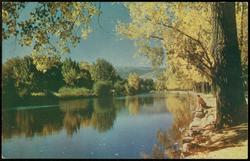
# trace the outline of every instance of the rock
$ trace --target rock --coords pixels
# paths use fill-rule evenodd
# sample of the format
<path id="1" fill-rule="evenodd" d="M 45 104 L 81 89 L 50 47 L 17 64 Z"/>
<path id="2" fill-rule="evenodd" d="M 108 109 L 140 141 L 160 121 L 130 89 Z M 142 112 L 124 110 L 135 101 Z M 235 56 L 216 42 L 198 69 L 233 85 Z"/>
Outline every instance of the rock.
<path id="1" fill-rule="evenodd" d="M 211 113 L 209 116 L 208 114 L 207 121 L 211 124 L 213 124 L 215 122 L 215 118 Z"/>
<path id="2" fill-rule="evenodd" d="M 185 151 L 185 153 L 190 151 L 191 144 L 189 143 L 184 143 L 182 147 L 183 151 L 184 153 Z"/>
<path id="3" fill-rule="evenodd" d="M 206 147 L 208 145 L 206 141 L 205 143 L 200 143 L 199 145 L 203 147 Z"/>
<path id="4" fill-rule="evenodd" d="M 189 128 L 190 129 L 192 129 L 192 127 L 199 127 L 201 124 L 201 120 L 194 120 L 190 123 Z"/>
<path id="5" fill-rule="evenodd" d="M 223 141 L 217 141 L 213 143 L 212 146 L 216 146 L 215 147 L 219 146 L 223 144 Z"/>
<path id="6" fill-rule="evenodd" d="M 203 126 L 203 129 L 207 130 L 211 130 L 215 127 L 214 126 L 213 124 L 210 124 Z"/>
<path id="7" fill-rule="evenodd" d="M 201 143 L 207 141 L 207 137 L 203 136 L 205 135 L 199 135 L 201 136 L 196 136 L 194 140 L 194 142 L 199 143 Z"/>
<path id="8" fill-rule="evenodd" d="M 199 107 L 198 107 L 194 110 L 197 112 L 203 112 L 204 111 L 203 108 Z"/>
<path id="9" fill-rule="evenodd" d="M 179 144 L 177 143 L 175 143 L 172 147 L 174 151 L 179 151 L 180 147 L 179 149 Z"/>
<path id="10" fill-rule="evenodd" d="M 198 122 L 202 121 L 202 119 L 200 118 L 195 117 L 194 116 L 193 121 Z"/>
<path id="11" fill-rule="evenodd" d="M 182 139 L 183 143 L 190 143 L 194 138 L 189 136 L 187 137 L 185 137 Z"/>
<path id="12" fill-rule="evenodd" d="M 201 125 L 202 128 L 206 128 L 204 127 L 208 126 L 209 123 L 208 123 L 206 119 L 204 120 L 202 120 Z"/>
<path id="13" fill-rule="evenodd" d="M 190 136 L 195 136 L 201 134 L 200 130 L 198 129 L 193 129 L 191 130 L 190 131 Z"/>
<path id="14" fill-rule="evenodd" d="M 212 131 L 208 130 L 204 130 L 206 131 L 203 131 L 203 135 L 207 135 Z"/>
<path id="15" fill-rule="evenodd" d="M 201 112 L 196 112 L 195 115 L 195 117 L 200 118 L 201 118 L 205 117 L 205 113 Z"/>
<path id="16" fill-rule="evenodd" d="M 223 137 L 223 134 L 215 134 L 217 135 L 212 135 L 214 136 L 210 137 L 210 141 L 213 143 L 218 141 L 219 140 Z"/>
<path id="17" fill-rule="evenodd" d="M 207 135 L 208 137 L 212 137 L 214 134 L 211 130 Z"/>

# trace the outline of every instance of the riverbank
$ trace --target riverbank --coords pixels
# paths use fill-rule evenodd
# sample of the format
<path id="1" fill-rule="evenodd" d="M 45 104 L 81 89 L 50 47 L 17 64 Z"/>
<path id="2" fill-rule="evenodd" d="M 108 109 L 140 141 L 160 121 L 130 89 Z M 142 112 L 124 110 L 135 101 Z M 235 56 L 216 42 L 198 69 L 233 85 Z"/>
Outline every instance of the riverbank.
<path id="1" fill-rule="evenodd" d="M 193 159 L 223 159 L 221 158 L 228 159 L 246 159 L 248 156 L 247 152 L 248 146 L 247 141 L 248 143 L 248 134 L 247 136 L 248 128 L 248 122 L 237 126 L 226 128 L 219 130 L 215 130 L 214 125 L 216 113 L 215 104 L 216 106 L 216 100 L 212 95 L 200 94 L 204 99 L 208 106 L 208 108 L 204 110 L 197 108 L 193 112 L 193 119 L 188 129 L 184 133 L 182 140 L 182 158 Z M 196 94 L 198 93 L 189 92 L 192 94 Z"/>
<path id="2" fill-rule="evenodd" d="M 54 104 L 54 103 L 59 101 L 60 100 L 64 100 L 83 99 L 102 98 L 124 97 L 135 96 L 137 96 L 147 94 L 152 94 L 152 92 L 143 93 L 139 93 L 135 95 L 112 95 L 114 94 L 103 96 L 98 96 L 93 93 L 93 91 L 91 91 L 81 90 L 80 88 L 75 90 L 69 91 L 71 90 L 66 90 L 62 92 L 47 92 L 49 93 L 41 92 L 33 93 L 29 96 L 21 97 L 23 98 L 18 97 L 12 98 L 5 98 L 3 104 L 4 107 L 7 108 L 11 108 L 15 107 L 15 105 L 27 106 L 39 104 L 41 105 Z"/>

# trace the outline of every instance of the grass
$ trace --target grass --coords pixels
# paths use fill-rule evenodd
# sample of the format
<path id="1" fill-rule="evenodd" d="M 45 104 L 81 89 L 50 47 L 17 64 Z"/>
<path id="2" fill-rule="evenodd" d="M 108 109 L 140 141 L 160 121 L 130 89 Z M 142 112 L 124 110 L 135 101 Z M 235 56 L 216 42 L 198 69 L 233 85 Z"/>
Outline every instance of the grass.
<path id="1" fill-rule="evenodd" d="M 83 88 L 73 88 L 67 87 L 63 87 L 59 89 L 58 93 L 53 93 L 58 97 L 84 97 L 91 96 L 92 94 L 90 90 L 86 88 L 82 87 Z"/>
<path id="2" fill-rule="evenodd" d="M 45 92 L 33 92 L 32 91 L 31 96 L 46 96 Z"/>

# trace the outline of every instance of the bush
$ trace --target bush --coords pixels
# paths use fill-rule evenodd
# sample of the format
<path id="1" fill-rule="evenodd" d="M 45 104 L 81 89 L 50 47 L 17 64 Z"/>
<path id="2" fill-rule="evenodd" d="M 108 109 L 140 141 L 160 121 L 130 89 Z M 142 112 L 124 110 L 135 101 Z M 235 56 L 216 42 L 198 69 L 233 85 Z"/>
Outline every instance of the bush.
<path id="1" fill-rule="evenodd" d="M 140 83 L 141 87 L 140 85 L 140 90 L 143 94 L 143 92 L 148 92 L 154 90 L 154 83 L 153 79 L 142 79 Z"/>
<path id="2" fill-rule="evenodd" d="M 112 64 L 107 61 L 103 59 L 99 59 L 101 58 L 97 59 L 96 63 L 91 67 L 91 76 L 92 78 L 95 82 L 100 81 L 112 81 L 112 83 L 116 81 L 117 77 L 117 73 L 115 69 Z"/>
<path id="3" fill-rule="evenodd" d="M 137 90 L 133 87 L 129 86 L 127 82 L 125 85 L 125 90 L 127 95 L 133 95 L 137 94 Z"/>
<path id="4" fill-rule="evenodd" d="M 94 94 L 97 96 L 107 96 L 111 95 L 112 83 L 109 81 L 97 81 L 94 85 Z"/>
<path id="5" fill-rule="evenodd" d="M 121 81 L 117 81 L 114 85 L 114 89 L 115 91 L 114 95 L 117 96 L 125 95 L 125 91 L 126 93 L 125 89 L 125 85 L 124 87 L 125 83 L 126 82 Z"/>
<path id="6" fill-rule="evenodd" d="M 58 92 L 60 97 L 64 97 L 79 96 L 90 96 L 91 93 L 89 89 L 83 88 L 73 88 L 67 87 L 64 87 L 60 88 Z"/>

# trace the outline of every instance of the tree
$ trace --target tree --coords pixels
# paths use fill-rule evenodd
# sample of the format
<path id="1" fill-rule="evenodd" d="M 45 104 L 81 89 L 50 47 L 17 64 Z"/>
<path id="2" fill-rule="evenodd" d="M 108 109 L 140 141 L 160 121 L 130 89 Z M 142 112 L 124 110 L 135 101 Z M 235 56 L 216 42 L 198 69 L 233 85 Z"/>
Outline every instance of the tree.
<path id="1" fill-rule="evenodd" d="M 79 81 L 81 77 L 80 74 L 80 70 L 79 65 L 74 61 L 70 59 L 72 58 L 66 58 L 64 62 L 63 61 L 62 69 L 62 73 L 65 83 L 69 86 L 78 86 Z"/>
<path id="2" fill-rule="evenodd" d="M 97 59 L 96 63 L 94 63 L 91 69 L 91 76 L 94 81 L 112 81 L 114 83 L 116 80 L 117 76 L 116 71 L 112 64 L 111 64 L 107 61 L 103 59 L 99 59 L 101 58 Z"/>
<path id="3" fill-rule="evenodd" d="M 246 105 L 245 96 L 243 86 L 241 60 L 239 46 L 237 38 L 237 34 L 235 12 L 235 4 L 236 3 L 232 2 L 222 3 L 215 3 L 212 5 L 213 21 L 214 22 L 213 29 L 213 53 L 215 60 L 215 71 L 213 77 L 214 84 L 216 84 L 217 120 L 217 124 L 219 127 L 225 124 L 230 125 L 242 121 L 242 118 L 246 115 L 245 111 Z"/>
<path id="4" fill-rule="evenodd" d="M 114 85 L 114 91 L 115 89 L 114 93 L 116 96 L 120 96 L 125 94 L 125 85 L 126 81 L 124 80 L 122 81 L 116 81 Z"/>
<path id="5" fill-rule="evenodd" d="M 183 78 L 191 79 L 196 81 L 200 80 L 203 81 L 204 79 L 209 80 L 211 75 L 209 71 L 213 61 L 212 56 L 208 53 L 211 29 L 210 16 L 211 12 L 209 6 L 205 3 L 164 3 L 166 2 L 158 3 L 149 2 L 151 3 L 124 3 L 124 6 L 128 8 L 132 20 L 129 24 L 118 22 L 117 29 L 118 33 L 130 39 L 135 40 L 136 44 L 139 49 L 138 54 L 145 56 L 152 61 L 152 66 L 155 61 L 158 66 L 162 62 L 156 60 L 166 60 L 168 65 L 167 68 L 172 67 L 186 75 Z M 195 15 L 196 19 L 192 19 Z"/>
<path id="6" fill-rule="evenodd" d="M 75 87 L 85 87 L 89 89 L 92 87 L 92 81 L 91 76 L 89 71 L 85 69 L 80 69 L 79 63 L 78 63 L 75 61 L 71 60 L 71 58 L 67 58 L 63 63 L 62 68 L 62 74 L 65 82 L 68 86 Z"/>
<path id="7" fill-rule="evenodd" d="M 143 83 L 142 83 L 144 86 L 145 92 L 146 92 L 150 91 L 154 89 L 154 83 L 153 79 L 147 79 L 143 80 Z"/>
<path id="8" fill-rule="evenodd" d="M 214 76 L 218 74 L 214 72 L 219 69 L 225 72 L 225 69 L 222 68 L 213 52 L 212 39 L 211 39 L 213 32 L 213 25 L 211 22 L 212 11 L 210 3 L 181 3 L 124 3 L 124 6 L 130 11 L 131 20 L 128 24 L 124 23 L 118 23 L 117 30 L 121 35 L 130 39 L 135 40 L 136 44 L 139 48 L 139 54 L 146 56 L 153 61 L 157 56 L 158 52 L 151 52 L 150 56 L 143 50 L 146 48 L 164 48 L 167 54 L 159 54 L 167 60 L 168 67 L 170 67 L 182 73 L 182 77 L 191 80 L 201 82 L 205 81 L 213 84 L 213 86 L 217 86 L 218 82 Z M 236 60 L 235 64 L 231 63 L 231 68 L 227 68 L 227 70 L 234 68 L 234 64 L 236 69 L 232 70 L 240 73 L 234 76 L 234 80 L 240 84 L 241 74 L 241 70 Z M 233 32 L 237 41 L 236 28 L 236 24 L 233 28 L 236 13 L 232 11 L 231 17 L 234 17 L 230 25 Z M 217 95 L 218 100 L 224 99 L 225 100 L 232 99 L 235 93 L 233 92 L 227 96 L 227 99 L 221 98 Z M 237 95 L 241 101 L 238 100 L 238 103 L 244 101 L 244 94 Z M 235 40 L 234 40 L 228 44 L 236 45 Z M 230 84 L 230 91 L 234 89 L 233 84 Z M 245 29 L 242 33 L 248 32 Z M 239 91 L 242 89 L 239 84 Z M 235 118 L 233 122 L 238 122 Z M 220 109 L 220 103 L 217 107 Z M 226 24 L 229 20 L 225 20 Z M 237 56 L 240 56 L 239 51 Z M 230 19 L 230 17 L 224 17 L 226 18 Z M 234 113 L 235 116 L 239 114 Z M 244 44 L 247 45 L 244 40 Z"/>
<path id="9" fill-rule="evenodd" d="M 90 71 L 92 66 L 89 62 L 84 61 L 80 61 L 79 63 L 80 69 L 84 69 Z"/>
<path id="10" fill-rule="evenodd" d="M 12 66 L 7 65 L 7 64 L 6 62 L 3 66 L 2 71 L 2 96 L 5 103 L 9 103 L 14 102 L 13 98 L 16 98 L 18 96 L 15 86 L 15 81 L 13 77 L 13 76 L 12 72 L 13 73 L 10 69 L 10 67 L 14 67 L 11 65 Z M 7 62 L 9 62 L 8 60 Z"/>
<path id="11" fill-rule="evenodd" d="M 131 95 L 137 94 L 140 90 L 141 83 L 140 85 L 141 80 L 139 76 L 135 73 L 130 73 L 128 76 L 128 80 L 125 86 L 125 88 L 128 94 Z"/>
<path id="12" fill-rule="evenodd" d="M 39 86 L 42 86 L 42 90 L 46 92 L 53 91 L 57 92 L 61 86 L 62 87 L 64 84 L 62 72 L 62 64 L 61 62 L 47 70 L 45 73 L 43 73 L 39 71 L 36 71 L 40 73 L 39 74 L 37 79 L 39 79 Z"/>
<path id="13" fill-rule="evenodd" d="M 98 81 L 94 84 L 93 91 L 94 89 L 94 94 L 97 96 L 101 96 L 101 97 L 105 96 L 109 96 L 111 95 L 112 83 L 109 81 Z"/>
<path id="14" fill-rule="evenodd" d="M 2 24 L 2 40 L 8 39 L 12 37 L 16 37 L 18 41 L 21 46 L 32 46 L 33 48 L 32 52 L 34 55 L 39 54 L 43 54 L 48 55 L 56 53 L 58 54 L 70 52 L 69 47 L 72 46 L 76 46 L 80 41 L 80 37 L 86 39 L 88 35 L 91 31 L 90 26 L 91 21 L 94 15 L 99 15 L 100 13 L 96 8 L 94 3 L 90 2 L 37 2 L 33 3 L 25 2 L 2 2 Z M 28 13 L 27 19 L 23 19 L 21 15 L 23 10 L 26 10 Z"/>
<path id="15" fill-rule="evenodd" d="M 12 67 L 13 76 L 12 76 L 15 81 L 15 87 L 17 91 L 19 97 L 29 96 L 34 89 L 35 89 L 37 81 L 35 79 L 36 70 L 35 66 L 31 57 L 27 56 L 23 57 L 25 58 L 15 58 L 14 63 Z"/>
<path id="16" fill-rule="evenodd" d="M 79 86 L 81 86 L 85 87 L 89 89 L 91 89 L 93 84 L 93 79 L 92 81 L 91 75 L 89 71 L 84 69 L 80 69 L 80 74 L 79 72 L 80 77 L 79 82 Z"/>
<path id="17" fill-rule="evenodd" d="M 140 79 L 140 92 L 144 93 L 142 92 L 148 92 L 154 89 L 154 83 L 153 79 Z"/>
<path id="18" fill-rule="evenodd" d="M 248 89 L 248 3 L 246 2 L 236 2 L 236 19 L 237 33 L 239 45 L 241 53 L 242 72 L 243 76 L 244 84 L 245 91 L 246 90 Z"/>

